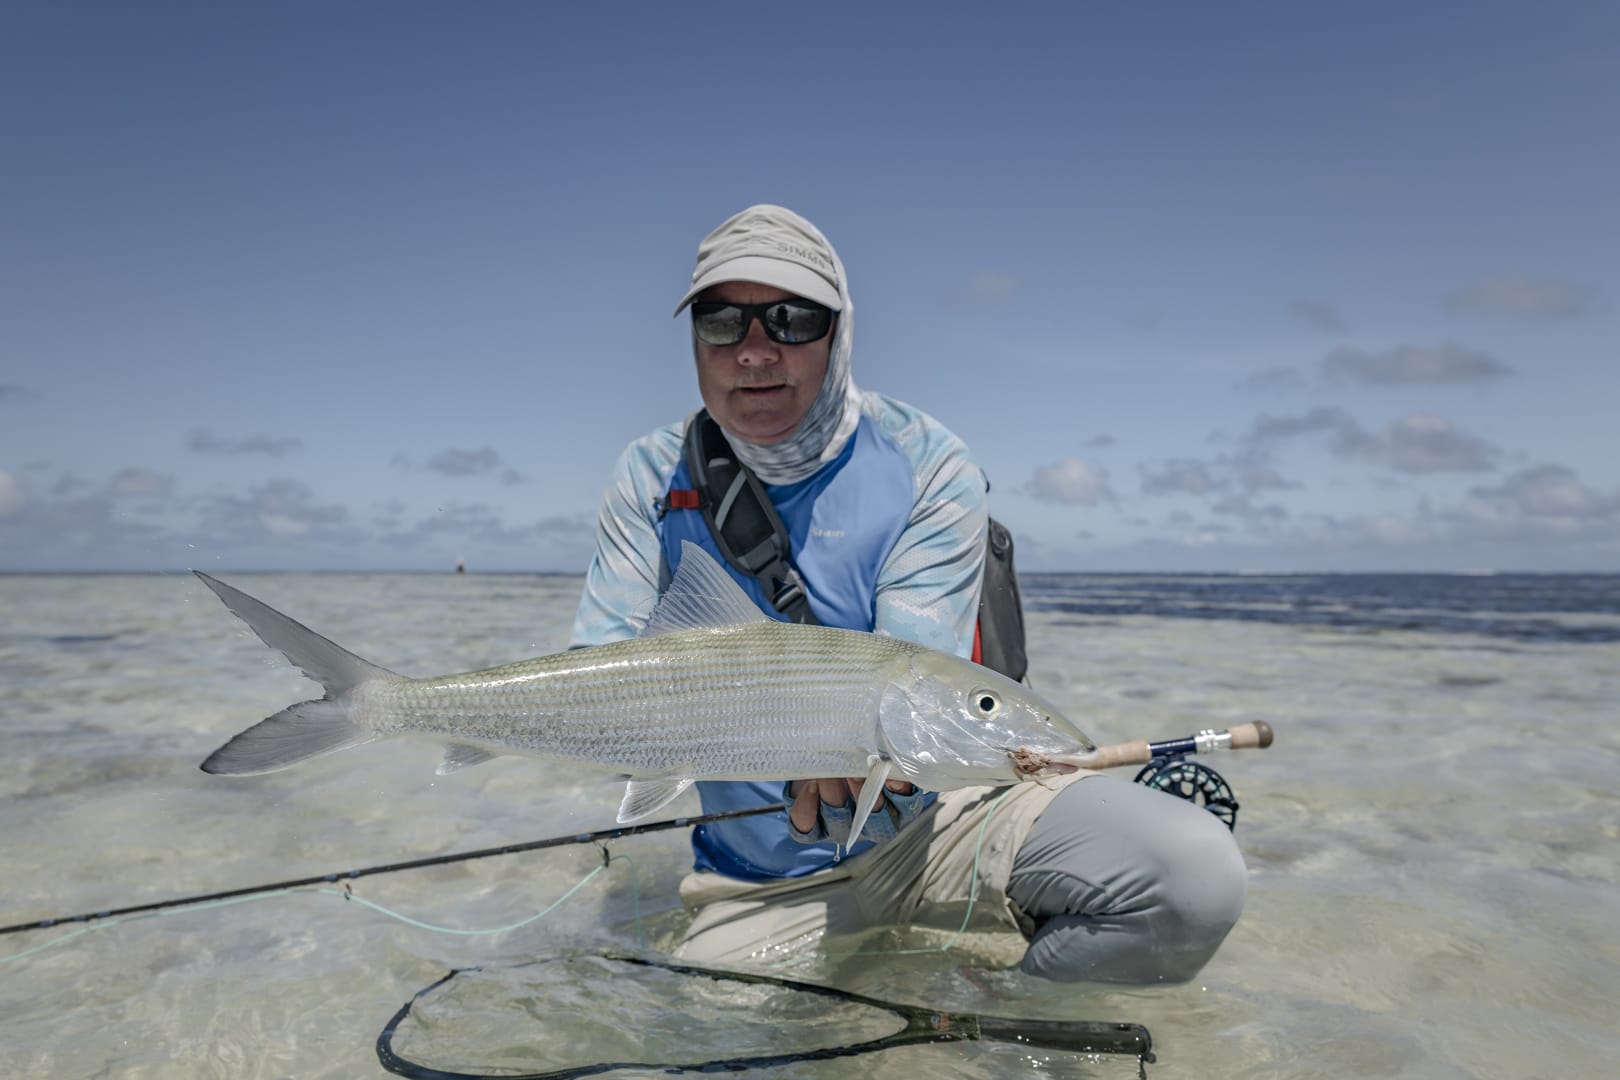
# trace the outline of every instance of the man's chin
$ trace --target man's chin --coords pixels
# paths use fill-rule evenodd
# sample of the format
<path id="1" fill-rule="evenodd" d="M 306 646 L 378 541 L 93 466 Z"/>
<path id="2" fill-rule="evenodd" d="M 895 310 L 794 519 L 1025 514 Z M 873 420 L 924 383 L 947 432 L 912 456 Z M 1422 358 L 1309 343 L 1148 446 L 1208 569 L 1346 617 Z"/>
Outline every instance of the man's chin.
<path id="1" fill-rule="evenodd" d="M 739 419 L 733 429 L 733 433 L 757 445 L 772 445 L 785 441 L 791 437 L 796 426 L 783 417 L 751 417 Z"/>
<path id="2" fill-rule="evenodd" d="M 774 428 L 765 428 L 757 431 L 750 426 L 734 432 L 752 444 L 763 446 L 774 445 L 788 440 L 793 432 L 792 427 L 782 431 Z"/>
<path id="3" fill-rule="evenodd" d="M 793 414 L 789 409 L 769 407 L 769 399 L 786 396 L 780 395 L 751 395 L 739 403 L 744 408 L 733 410 L 729 424 L 721 425 L 735 434 L 757 445 L 770 445 L 787 440 L 796 429 L 802 418 Z"/>

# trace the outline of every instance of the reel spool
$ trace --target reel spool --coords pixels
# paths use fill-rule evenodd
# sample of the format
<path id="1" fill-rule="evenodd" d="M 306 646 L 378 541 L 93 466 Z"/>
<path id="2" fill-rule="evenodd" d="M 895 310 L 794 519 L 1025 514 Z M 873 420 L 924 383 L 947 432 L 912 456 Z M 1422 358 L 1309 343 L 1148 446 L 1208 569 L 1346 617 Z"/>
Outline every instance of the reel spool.
<path id="1" fill-rule="evenodd" d="M 1158 759 L 1144 766 L 1134 778 L 1135 782 L 1186 800 L 1204 808 L 1221 820 L 1229 829 L 1234 831 L 1239 805 L 1230 786 L 1216 770 L 1197 762 L 1189 761 L 1182 755 L 1173 755 Z"/>

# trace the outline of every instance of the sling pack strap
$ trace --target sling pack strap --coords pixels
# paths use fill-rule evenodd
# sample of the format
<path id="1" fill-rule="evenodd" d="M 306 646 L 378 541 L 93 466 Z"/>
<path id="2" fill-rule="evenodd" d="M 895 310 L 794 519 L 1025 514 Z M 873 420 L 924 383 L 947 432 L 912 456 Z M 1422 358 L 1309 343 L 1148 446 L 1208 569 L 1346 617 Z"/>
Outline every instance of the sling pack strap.
<path id="1" fill-rule="evenodd" d="M 758 478 L 735 455 L 721 430 L 704 409 L 699 411 L 685 431 L 683 455 L 694 490 L 671 490 L 662 509 L 699 509 L 721 553 L 736 570 L 760 581 L 773 606 L 793 622 L 816 624 L 802 580 L 791 562 L 791 541 L 785 526 Z M 993 518 L 989 521 L 988 542 L 972 659 L 1020 682 L 1028 671 L 1021 597 L 1013 560 L 1013 539 L 1008 529 Z"/>
<path id="2" fill-rule="evenodd" d="M 810 607 L 803 581 L 792 563 L 788 532 L 758 477 L 736 457 L 724 434 L 705 409 L 699 411 L 686 429 L 683 452 L 687 469 L 697 494 L 696 503 L 722 555 L 734 569 L 759 581 L 774 608 L 793 622 L 814 625 L 818 622 Z M 671 492 L 670 507 L 678 506 L 677 493 Z"/>

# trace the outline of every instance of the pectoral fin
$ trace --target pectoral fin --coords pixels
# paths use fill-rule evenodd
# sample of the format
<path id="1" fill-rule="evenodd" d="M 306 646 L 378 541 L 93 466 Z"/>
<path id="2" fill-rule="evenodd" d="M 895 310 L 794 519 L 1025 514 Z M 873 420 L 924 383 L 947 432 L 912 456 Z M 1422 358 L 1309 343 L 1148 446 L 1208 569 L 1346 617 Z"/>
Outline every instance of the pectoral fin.
<path id="1" fill-rule="evenodd" d="M 624 797 L 617 815 L 617 822 L 623 824 L 632 822 L 658 811 L 672 801 L 694 782 L 694 778 L 686 776 L 632 779 L 627 783 Z"/>
<path id="2" fill-rule="evenodd" d="M 489 760 L 497 755 L 482 749 L 464 744 L 452 743 L 447 746 L 444 757 L 435 770 L 437 775 L 448 775 L 461 769 L 477 765 Z"/>
<path id="3" fill-rule="evenodd" d="M 892 767 L 892 762 L 886 758 L 875 755 L 871 758 L 872 764 L 863 784 L 855 809 L 846 846 L 846 851 L 858 841 L 862 829 L 873 807 L 884 791 L 884 786 Z"/>

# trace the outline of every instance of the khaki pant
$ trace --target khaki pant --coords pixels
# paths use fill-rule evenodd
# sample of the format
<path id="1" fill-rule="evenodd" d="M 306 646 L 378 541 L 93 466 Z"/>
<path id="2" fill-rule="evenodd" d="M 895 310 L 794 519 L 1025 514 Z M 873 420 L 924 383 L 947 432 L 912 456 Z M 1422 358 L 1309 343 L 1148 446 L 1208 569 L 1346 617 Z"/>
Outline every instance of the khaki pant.
<path id="1" fill-rule="evenodd" d="M 960 929 L 968 915 L 967 930 L 1019 929 L 1019 915 L 1006 894 L 1014 858 L 1036 820 L 1061 790 L 1094 774 L 1082 772 L 1042 784 L 1026 782 L 1003 788 L 970 788 L 946 792 L 892 840 L 846 862 L 802 877 L 750 883 L 707 871 L 688 874 L 679 886 L 682 901 L 697 913 L 675 955 L 694 962 L 735 963 L 799 946 L 823 933 L 855 933 L 875 926 L 908 924 L 952 931 Z"/>

